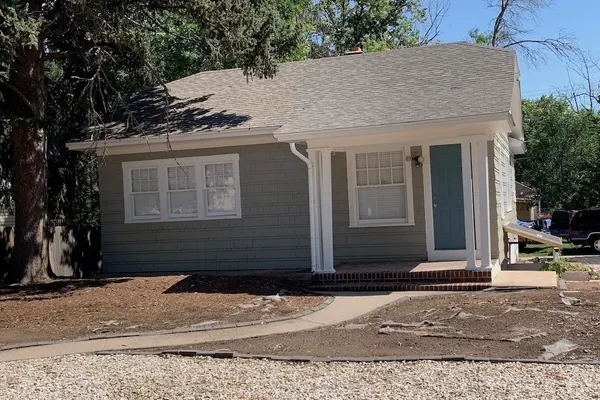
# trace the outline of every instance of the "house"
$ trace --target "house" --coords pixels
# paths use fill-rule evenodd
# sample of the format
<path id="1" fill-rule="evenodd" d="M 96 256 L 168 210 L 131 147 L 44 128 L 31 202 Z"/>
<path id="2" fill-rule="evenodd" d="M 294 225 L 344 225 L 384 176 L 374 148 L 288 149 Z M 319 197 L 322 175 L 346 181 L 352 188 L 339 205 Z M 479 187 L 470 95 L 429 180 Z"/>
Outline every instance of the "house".
<path id="1" fill-rule="evenodd" d="M 516 219 L 513 155 L 524 153 L 518 61 L 513 51 L 456 43 L 281 64 L 274 80 L 246 79 L 238 69 L 199 73 L 167 84 L 170 93 L 168 115 L 165 110 L 165 95 L 158 89 L 138 94 L 132 102 L 128 116 L 93 132 L 88 139 L 68 144 L 72 151 L 96 151 L 100 160 L 99 182 L 104 273 L 131 273 L 214 270 L 311 269 L 315 273 L 332 273 L 339 263 L 396 260 L 466 260 L 468 270 L 497 271 L 508 253 L 503 225 Z"/>
<path id="2" fill-rule="evenodd" d="M 516 182 L 516 197 L 517 219 L 524 221 L 535 221 L 540 214 L 540 203 L 535 190 L 519 182 Z"/>

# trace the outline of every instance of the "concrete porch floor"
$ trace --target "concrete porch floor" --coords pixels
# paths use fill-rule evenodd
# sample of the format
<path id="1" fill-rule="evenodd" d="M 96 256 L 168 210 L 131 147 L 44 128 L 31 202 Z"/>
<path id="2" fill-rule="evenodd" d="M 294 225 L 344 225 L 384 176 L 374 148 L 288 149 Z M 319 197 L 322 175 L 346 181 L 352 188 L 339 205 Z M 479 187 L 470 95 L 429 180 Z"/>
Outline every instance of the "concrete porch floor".
<path id="1" fill-rule="evenodd" d="M 426 272 L 435 271 L 458 270 L 466 269 L 467 261 L 440 261 L 436 262 L 422 261 L 392 261 L 390 262 L 369 263 L 351 264 L 341 264 L 335 267 L 336 273 L 388 272 Z"/>

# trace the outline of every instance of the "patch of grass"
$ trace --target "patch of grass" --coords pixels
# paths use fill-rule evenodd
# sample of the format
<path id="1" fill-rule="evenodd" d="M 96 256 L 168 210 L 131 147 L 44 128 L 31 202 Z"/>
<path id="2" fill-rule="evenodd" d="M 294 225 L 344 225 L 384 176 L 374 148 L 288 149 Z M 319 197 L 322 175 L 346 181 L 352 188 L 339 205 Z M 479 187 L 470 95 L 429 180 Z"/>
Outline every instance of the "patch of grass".
<path id="1" fill-rule="evenodd" d="M 599 278 L 598 274 L 593 268 L 580 263 L 576 263 L 570 262 L 566 260 L 560 260 L 547 263 L 543 264 L 541 270 L 544 271 L 554 271 L 559 275 L 565 272 L 588 272 L 590 280 L 595 280 Z"/>
<path id="2" fill-rule="evenodd" d="M 526 248 L 520 251 L 519 253 L 521 257 L 552 257 L 552 253 L 553 247 L 541 244 L 527 244 Z M 593 254 L 591 248 L 584 247 L 580 247 L 576 246 L 571 243 L 563 243 L 562 254 L 565 255 L 574 255 Z"/>

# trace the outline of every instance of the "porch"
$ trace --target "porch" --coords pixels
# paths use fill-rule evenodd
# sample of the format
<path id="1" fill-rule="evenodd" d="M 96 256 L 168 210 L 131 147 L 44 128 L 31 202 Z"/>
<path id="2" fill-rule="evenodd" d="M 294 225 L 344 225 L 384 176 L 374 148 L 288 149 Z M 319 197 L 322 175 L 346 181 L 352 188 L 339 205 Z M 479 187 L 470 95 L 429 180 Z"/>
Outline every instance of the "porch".
<path id="1" fill-rule="evenodd" d="M 467 261 L 448 261 L 422 262 L 398 261 L 396 262 L 348 264 L 343 264 L 336 266 L 336 272 L 313 275 L 312 290 L 331 291 L 405 291 L 409 290 L 432 291 L 474 291 L 481 290 L 491 287 L 492 281 L 492 270 L 467 270 Z"/>
<path id="2" fill-rule="evenodd" d="M 510 128 L 506 120 L 496 119 L 485 121 L 475 119 L 409 127 L 387 127 L 366 131 L 338 132 L 335 136 L 303 137 L 307 145 L 308 158 L 297 151 L 294 142 L 289 143 L 293 152 L 305 161 L 308 167 L 311 234 L 312 273 L 332 275 L 346 262 L 359 262 L 393 260 L 460 261 L 460 264 L 440 264 L 438 270 L 489 271 L 490 279 L 501 269 L 497 259 L 502 259 L 502 238 L 498 234 L 497 189 L 495 183 L 494 146 L 496 135 L 503 135 L 507 142 Z M 410 269 L 399 273 L 420 273 L 418 265 L 413 272 L 409 264 L 400 267 Z"/>

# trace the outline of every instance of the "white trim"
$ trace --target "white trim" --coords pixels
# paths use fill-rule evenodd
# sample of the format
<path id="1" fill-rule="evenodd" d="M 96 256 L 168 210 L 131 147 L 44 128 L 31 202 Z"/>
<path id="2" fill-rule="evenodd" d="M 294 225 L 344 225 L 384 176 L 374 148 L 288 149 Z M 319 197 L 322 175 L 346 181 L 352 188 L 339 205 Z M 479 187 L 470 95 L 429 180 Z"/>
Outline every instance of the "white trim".
<path id="1" fill-rule="evenodd" d="M 322 272 L 327 273 L 335 272 L 334 265 L 333 242 L 333 216 L 332 193 L 332 152 L 330 148 L 325 149 L 321 149 L 321 212 L 322 234 L 323 270 Z"/>
<path id="2" fill-rule="evenodd" d="M 471 144 L 468 140 L 460 144 L 461 145 L 463 193 L 465 234 L 466 252 L 467 268 L 475 266 L 476 257 L 475 252 L 474 210 L 473 203 L 472 178 L 471 149 Z"/>
<path id="3" fill-rule="evenodd" d="M 271 126 L 273 127 L 249 128 L 237 129 L 235 128 L 202 132 L 182 133 L 176 133 L 156 135 L 149 134 L 147 135 L 142 134 L 135 137 L 119 139 L 100 140 L 102 139 L 77 142 L 71 142 L 66 145 L 69 150 L 80 151 L 96 150 L 96 149 L 139 145 L 146 146 L 146 151 L 148 151 L 147 146 L 153 144 L 170 144 L 186 142 L 200 142 L 213 139 L 222 140 L 236 138 L 253 137 L 263 135 L 268 135 L 273 138 L 272 134 L 281 126 Z"/>
<path id="4" fill-rule="evenodd" d="M 503 112 L 460 117 L 445 118 L 429 120 L 413 121 L 401 123 L 355 127 L 315 131 L 284 133 L 275 133 L 274 136 L 278 141 L 296 141 L 337 137 L 348 137 L 358 135 L 365 135 L 385 133 L 396 133 L 409 131 L 413 131 L 419 129 L 439 129 L 451 125 L 469 124 L 499 122 L 510 124 L 509 127 L 513 125 L 508 111 Z"/>
<path id="5" fill-rule="evenodd" d="M 241 218 L 241 203 L 239 161 L 239 154 L 223 154 L 208 156 L 136 161 L 122 163 L 124 206 L 124 223 L 170 222 L 207 220 Z M 230 161 L 233 165 L 234 183 L 236 198 L 236 212 L 209 214 L 206 208 L 204 165 L 214 163 L 225 163 Z M 197 211 L 197 216 L 188 215 L 176 216 L 170 214 L 167 185 L 168 180 L 167 171 L 169 167 L 181 166 L 187 166 L 194 165 L 196 177 Z M 152 216 L 135 216 L 133 210 L 131 176 L 131 170 L 139 168 L 157 168 L 160 208 L 160 215 Z"/>
<path id="6" fill-rule="evenodd" d="M 406 161 L 406 156 L 411 154 L 410 147 L 405 147 L 397 144 L 395 145 L 381 145 L 354 147 L 346 149 L 347 174 L 348 186 L 349 216 L 350 228 L 380 227 L 401 226 L 414 226 L 414 207 L 412 177 L 412 161 Z M 402 151 L 402 157 L 404 177 L 404 183 L 406 199 L 406 219 L 360 220 L 358 210 L 358 196 L 357 192 L 358 186 L 356 180 L 356 162 L 355 155 L 360 153 L 377 152 L 385 152 L 388 151 Z M 380 186 L 385 188 L 385 185 Z"/>
<path id="7" fill-rule="evenodd" d="M 323 269 L 322 235 L 321 214 L 321 177 L 320 173 L 321 169 L 321 156 L 320 152 L 311 149 L 307 149 L 308 156 L 313 165 L 313 176 L 314 174 L 313 185 L 315 208 L 314 220 L 315 226 L 315 242 L 316 246 L 315 250 L 316 260 L 316 267 L 315 272 L 320 273 Z"/>

